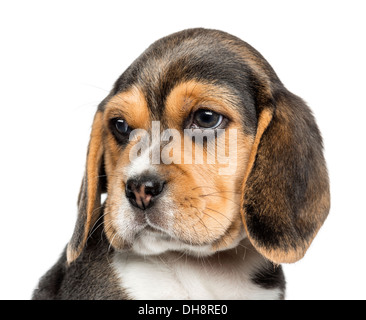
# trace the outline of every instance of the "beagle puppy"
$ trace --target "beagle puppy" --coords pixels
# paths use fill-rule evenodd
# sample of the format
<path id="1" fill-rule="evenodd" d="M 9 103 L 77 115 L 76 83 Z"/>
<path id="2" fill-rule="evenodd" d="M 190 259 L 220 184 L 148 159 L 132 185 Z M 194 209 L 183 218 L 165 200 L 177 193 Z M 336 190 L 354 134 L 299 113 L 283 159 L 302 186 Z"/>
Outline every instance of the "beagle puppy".
<path id="1" fill-rule="evenodd" d="M 85 173 L 78 200 L 78 214 L 74 232 L 59 260 L 41 279 L 32 299 L 283 299 L 285 295 L 285 282 L 280 263 L 292 263 L 302 258 L 327 216 L 330 205 L 329 185 L 320 132 L 310 110 L 303 100 L 286 89 L 272 68 L 259 52 L 238 38 L 218 30 L 190 29 L 162 38 L 154 43 L 119 77 L 110 93 L 99 105 L 93 121 L 87 156 Z M 106 194 L 105 201 L 101 201 L 101 194 Z M 203 161 L 196 161 L 201 154 Z"/>

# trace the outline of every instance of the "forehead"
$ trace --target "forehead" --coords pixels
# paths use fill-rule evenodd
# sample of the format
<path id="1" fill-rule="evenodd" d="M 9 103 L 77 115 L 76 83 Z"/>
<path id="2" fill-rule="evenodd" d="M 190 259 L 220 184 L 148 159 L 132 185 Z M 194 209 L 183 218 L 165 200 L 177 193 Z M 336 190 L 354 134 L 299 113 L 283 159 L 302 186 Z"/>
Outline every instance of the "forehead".
<path id="1" fill-rule="evenodd" d="M 150 108 L 143 90 L 136 85 L 125 91 L 118 93 L 110 98 L 104 108 L 105 118 L 107 120 L 112 118 L 121 117 L 125 119 L 131 127 L 147 129 L 151 126 L 151 121 L 160 121 L 163 126 L 169 128 L 177 127 L 181 128 L 185 121 L 192 112 L 202 108 L 212 110 L 225 116 L 229 119 L 237 121 L 243 118 L 239 105 L 240 103 L 235 95 L 228 89 L 222 86 L 202 81 L 190 80 L 178 84 L 170 91 L 165 100 L 164 106 L 161 107 L 158 114 Z"/>
<path id="2" fill-rule="evenodd" d="M 105 101 L 98 108 L 103 111 L 106 103 L 114 97 L 135 90 L 132 88 L 139 88 L 140 93 L 146 102 L 146 106 L 150 114 L 157 118 L 162 118 L 167 100 L 173 89 L 185 83 L 193 82 L 206 84 L 210 84 L 217 88 L 221 87 L 230 92 L 235 98 L 238 111 L 246 122 L 244 126 L 251 132 L 255 130 L 257 122 L 256 106 L 256 96 L 258 89 L 261 85 L 254 74 L 253 67 L 258 69 L 258 58 L 255 53 L 247 48 L 245 43 L 238 39 L 229 35 L 213 31 L 204 31 L 195 29 L 178 33 L 159 40 L 149 47 L 120 77 L 116 82 L 112 91 Z M 213 90 L 205 92 L 212 94 Z"/>

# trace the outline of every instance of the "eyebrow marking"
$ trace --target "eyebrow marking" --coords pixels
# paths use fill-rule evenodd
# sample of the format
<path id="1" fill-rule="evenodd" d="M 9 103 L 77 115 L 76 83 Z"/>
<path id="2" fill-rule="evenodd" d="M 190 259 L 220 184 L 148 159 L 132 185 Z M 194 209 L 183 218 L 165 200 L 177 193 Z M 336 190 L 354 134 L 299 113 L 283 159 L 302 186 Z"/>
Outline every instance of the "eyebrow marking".
<path id="1" fill-rule="evenodd" d="M 150 121 L 150 115 L 148 105 L 142 89 L 136 85 L 133 85 L 129 90 L 121 92 L 115 95 L 110 99 L 106 105 L 105 110 L 105 118 L 110 119 L 114 117 L 121 117 L 125 119 L 132 128 L 148 128 Z"/>

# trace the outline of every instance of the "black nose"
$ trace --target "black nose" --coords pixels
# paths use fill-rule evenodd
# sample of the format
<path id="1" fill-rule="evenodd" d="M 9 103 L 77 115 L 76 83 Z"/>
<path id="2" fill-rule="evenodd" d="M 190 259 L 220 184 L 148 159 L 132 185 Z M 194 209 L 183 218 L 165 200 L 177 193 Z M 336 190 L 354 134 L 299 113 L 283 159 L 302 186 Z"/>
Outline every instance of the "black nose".
<path id="1" fill-rule="evenodd" d="M 126 184 L 126 196 L 129 200 L 131 204 L 143 210 L 147 209 L 153 206 L 154 202 L 156 198 L 163 190 L 165 182 L 156 177 L 150 176 L 142 176 L 144 177 L 133 178 L 129 179 Z"/>

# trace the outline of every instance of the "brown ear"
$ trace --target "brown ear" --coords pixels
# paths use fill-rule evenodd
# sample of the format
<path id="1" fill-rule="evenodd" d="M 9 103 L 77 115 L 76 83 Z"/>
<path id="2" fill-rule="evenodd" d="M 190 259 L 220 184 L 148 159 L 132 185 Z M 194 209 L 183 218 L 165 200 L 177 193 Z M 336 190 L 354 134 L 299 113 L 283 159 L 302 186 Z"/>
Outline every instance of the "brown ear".
<path id="1" fill-rule="evenodd" d="M 102 117 L 102 112 L 98 111 L 94 117 L 88 150 L 85 174 L 83 178 L 78 200 L 78 216 L 72 237 L 67 246 L 67 260 L 69 264 L 78 257 L 82 251 L 86 243 L 88 235 L 100 214 L 101 208 L 101 194 L 103 186 L 102 185 L 101 172 L 103 168 Z"/>
<path id="2" fill-rule="evenodd" d="M 328 214 L 330 205 L 329 184 L 327 171 L 323 154 L 322 139 L 314 118 L 310 110 L 300 98 L 283 89 L 271 98 L 269 103 L 260 110 L 256 135 L 243 185 L 242 196 L 242 217 L 249 239 L 257 250 L 264 256 L 275 263 L 289 263 L 294 262 L 302 258 Z"/>

